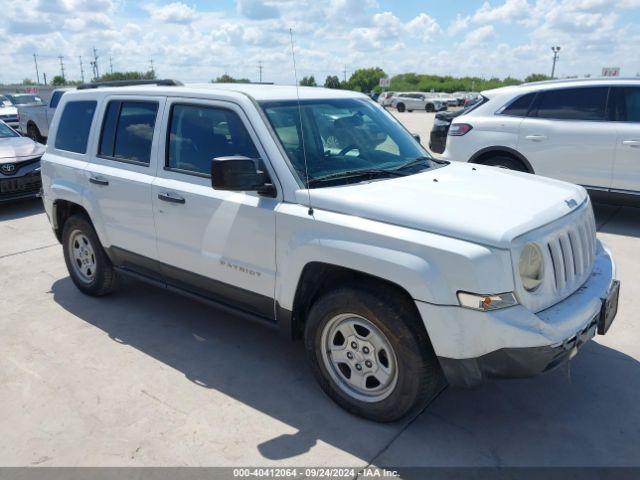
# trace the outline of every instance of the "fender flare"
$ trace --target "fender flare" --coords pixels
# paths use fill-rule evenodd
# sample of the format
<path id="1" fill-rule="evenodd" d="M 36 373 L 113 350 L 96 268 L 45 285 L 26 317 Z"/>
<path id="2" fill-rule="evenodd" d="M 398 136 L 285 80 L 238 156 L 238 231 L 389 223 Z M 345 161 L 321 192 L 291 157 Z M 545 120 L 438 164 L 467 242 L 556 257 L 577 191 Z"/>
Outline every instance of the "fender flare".
<path id="1" fill-rule="evenodd" d="M 476 152 L 468 161 L 468 163 L 478 163 L 478 159 L 488 153 L 505 153 L 510 155 L 516 158 L 522 162 L 526 166 L 528 173 L 535 174 L 534 170 L 531 164 L 526 157 L 516 150 L 512 148 L 504 146 L 489 146 L 491 147 L 486 147 Z"/>

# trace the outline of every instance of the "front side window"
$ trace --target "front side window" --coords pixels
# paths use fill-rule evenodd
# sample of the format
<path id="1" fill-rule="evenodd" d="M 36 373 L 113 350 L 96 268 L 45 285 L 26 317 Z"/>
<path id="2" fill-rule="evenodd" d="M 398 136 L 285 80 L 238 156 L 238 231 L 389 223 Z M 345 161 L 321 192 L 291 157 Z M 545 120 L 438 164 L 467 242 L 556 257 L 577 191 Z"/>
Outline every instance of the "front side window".
<path id="1" fill-rule="evenodd" d="M 541 92 L 537 107 L 535 116 L 539 118 L 544 118 L 562 120 L 585 120 L 596 121 L 605 119 L 605 113 L 608 91 L 608 87 L 589 87 L 587 88 L 575 88 L 552 90 Z"/>
<path id="2" fill-rule="evenodd" d="M 640 122 L 640 87 L 616 87 L 612 89 L 612 101 L 613 119 L 618 121 L 629 122 Z"/>
<path id="3" fill-rule="evenodd" d="M 150 164 L 152 142 L 158 108 L 158 102 L 134 101 L 112 101 L 108 104 L 104 119 L 99 151 L 100 156 L 122 161 L 127 161 L 146 165 Z"/>
<path id="4" fill-rule="evenodd" d="M 89 134 L 96 106 L 96 101 L 71 101 L 66 103 L 61 117 L 58 126 L 55 143 L 55 148 L 61 150 L 83 154 L 86 153 Z"/>
<path id="5" fill-rule="evenodd" d="M 211 169 L 211 160 L 218 157 L 233 156 L 242 156 L 257 159 L 259 155 L 253 142 L 240 118 L 235 112 L 225 109 L 205 106 L 176 104 L 172 109 L 170 122 L 166 166 L 170 168 L 199 174 L 210 175 Z"/>
<path id="6" fill-rule="evenodd" d="M 261 105 L 274 131 L 287 154 L 294 171 L 301 183 L 313 187 L 318 187 L 357 182 L 370 179 L 409 175 L 438 165 L 404 128 L 384 110 L 368 100 L 354 98 L 317 100 L 265 102 Z"/>

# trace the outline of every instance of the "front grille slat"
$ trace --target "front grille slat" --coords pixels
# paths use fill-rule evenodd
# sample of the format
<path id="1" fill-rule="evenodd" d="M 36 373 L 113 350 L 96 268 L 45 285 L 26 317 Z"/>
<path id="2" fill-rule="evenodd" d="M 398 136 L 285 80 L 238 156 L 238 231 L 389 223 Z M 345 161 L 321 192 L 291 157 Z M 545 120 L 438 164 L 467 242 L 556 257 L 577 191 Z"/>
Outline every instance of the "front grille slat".
<path id="1" fill-rule="evenodd" d="M 574 254 L 574 262 L 575 272 L 576 276 L 580 276 L 584 272 L 585 264 L 584 254 L 583 239 L 582 234 L 580 230 L 580 226 L 578 225 L 577 229 L 568 233 L 568 235 Z"/>
<path id="2" fill-rule="evenodd" d="M 556 283 L 556 287 L 558 291 L 563 291 L 566 285 L 565 268 L 564 264 L 564 260 L 561 248 L 559 239 L 556 238 L 549 243 L 549 247 L 552 259 L 553 264 Z"/>
<path id="3" fill-rule="evenodd" d="M 575 275 L 574 252 L 573 252 L 568 234 L 568 233 L 561 235 L 559 241 L 561 249 L 563 254 L 565 275 L 566 283 L 571 285 L 574 281 Z"/>

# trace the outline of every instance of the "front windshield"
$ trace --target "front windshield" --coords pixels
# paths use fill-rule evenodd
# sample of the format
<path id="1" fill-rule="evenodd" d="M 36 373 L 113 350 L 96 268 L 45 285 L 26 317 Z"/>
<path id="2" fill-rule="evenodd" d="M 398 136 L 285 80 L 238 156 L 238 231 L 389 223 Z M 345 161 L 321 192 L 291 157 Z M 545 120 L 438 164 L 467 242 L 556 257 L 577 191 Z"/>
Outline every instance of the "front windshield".
<path id="1" fill-rule="evenodd" d="M 10 99 L 3 95 L 0 95 L 0 106 L 6 106 L 4 107 L 12 106 L 13 104 Z"/>
<path id="2" fill-rule="evenodd" d="M 0 121 L 0 138 L 4 138 L 15 137 L 19 136 L 18 134 L 4 123 Z"/>
<path id="3" fill-rule="evenodd" d="M 303 184 L 311 188 L 358 182 L 373 179 L 412 174 L 438 165 L 411 135 L 389 114 L 369 99 L 344 99 L 302 100 L 298 109 L 298 101 L 283 101 L 265 102 L 261 104 L 296 173 Z M 308 171 L 308 180 L 305 166 L 305 153 Z"/>
<path id="4" fill-rule="evenodd" d="M 22 105 L 38 103 L 42 103 L 42 99 L 39 97 L 35 95 L 18 95 L 20 96 L 16 96 L 12 97 L 13 103 L 17 105 Z"/>

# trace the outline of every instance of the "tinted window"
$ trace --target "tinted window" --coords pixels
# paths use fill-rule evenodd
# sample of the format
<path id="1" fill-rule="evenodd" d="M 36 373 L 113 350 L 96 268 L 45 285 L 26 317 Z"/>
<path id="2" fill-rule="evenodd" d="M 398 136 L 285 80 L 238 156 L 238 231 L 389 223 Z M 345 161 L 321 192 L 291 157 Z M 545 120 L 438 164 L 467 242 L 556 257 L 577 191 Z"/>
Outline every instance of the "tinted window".
<path id="1" fill-rule="evenodd" d="M 50 101 L 50 107 L 52 108 L 56 108 L 60 100 L 60 99 L 64 92 L 62 91 L 57 91 L 53 93 L 53 94 Z"/>
<path id="2" fill-rule="evenodd" d="M 100 144 L 99 155 L 113 158 L 117 160 L 133 161 L 138 163 L 149 164 L 150 159 L 152 142 L 158 106 L 156 102 L 130 101 L 111 101 L 108 106 L 104 119 Z"/>
<path id="3" fill-rule="evenodd" d="M 531 93 L 522 96 L 518 98 L 502 110 L 500 113 L 504 115 L 519 117 L 525 117 L 528 112 L 532 102 L 535 96 L 535 93 Z"/>
<path id="4" fill-rule="evenodd" d="M 594 87 L 590 88 L 585 88 L 563 89 L 546 91 L 541 93 L 537 108 L 537 117 L 542 118 L 569 120 L 603 120 L 605 116 L 605 110 L 608 91 L 608 87 Z"/>
<path id="5" fill-rule="evenodd" d="M 55 148 L 58 149 L 82 154 L 86 153 L 88 139 L 92 121 L 96 106 L 96 101 L 71 101 L 66 104 L 58 125 L 58 127 L 55 144 Z"/>
<path id="6" fill-rule="evenodd" d="M 612 105 L 613 115 L 613 119 L 620 121 L 636 122 L 640 122 L 640 88 L 636 87 L 619 87 L 612 90 L 614 100 Z"/>
<path id="7" fill-rule="evenodd" d="M 167 167 L 204 174 L 210 174 L 212 158 L 237 155 L 252 158 L 258 158 L 258 153 L 248 133 L 237 114 L 229 110 L 193 105 L 175 105 L 172 109 L 168 142 L 168 150 Z"/>

